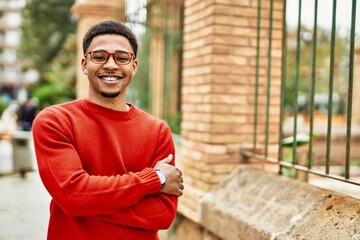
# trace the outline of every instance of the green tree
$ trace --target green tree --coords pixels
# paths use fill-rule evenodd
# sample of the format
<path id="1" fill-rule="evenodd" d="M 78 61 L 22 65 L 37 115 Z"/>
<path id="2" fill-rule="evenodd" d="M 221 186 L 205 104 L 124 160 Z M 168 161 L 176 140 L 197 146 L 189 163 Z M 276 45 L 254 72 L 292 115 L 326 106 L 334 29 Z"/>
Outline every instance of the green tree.
<path id="1" fill-rule="evenodd" d="M 330 73 L 330 59 L 331 37 L 331 32 L 328 30 L 319 28 L 317 36 L 316 67 L 316 73 L 315 93 L 328 93 Z M 310 95 L 309 97 L 311 82 L 312 61 L 313 51 L 313 35 L 312 30 L 303 26 L 301 29 L 301 40 L 299 71 L 299 94 L 305 94 L 307 99 L 307 104 L 309 101 Z M 297 34 L 296 30 L 288 31 L 287 52 L 287 66 L 285 104 L 292 108 L 294 103 L 296 78 L 296 68 Z M 335 38 L 334 83 L 334 91 L 339 92 L 340 87 L 343 86 L 346 78 L 346 74 L 344 66 L 346 64 L 348 57 L 349 41 L 346 36 L 341 36 L 337 31 Z M 299 106 L 300 111 L 307 110 L 307 105 Z"/>
<path id="2" fill-rule="evenodd" d="M 34 69 L 39 73 L 40 78 L 38 83 L 32 87 L 31 91 L 33 96 L 38 97 L 41 105 L 45 104 L 52 104 L 64 101 L 75 96 L 74 85 L 75 78 L 76 42 L 74 35 L 76 28 L 76 24 L 69 9 L 74 5 L 74 0 L 32 0 L 28 2 L 23 11 L 22 30 L 22 36 L 19 51 L 20 58 L 25 62 L 24 71 L 29 68 Z"/>
<path id="3" fill-rule="evenodd" d="M 36 85 L 32 90 L 32 95 L 38 98 L 41 106 L 39 107 L 43 107 L 50 104 L 54 104 L 69 101 L 75 98 L 76 92 L 75 86 L 76 66 L 76 57 L 74 53 L 74 50 L 76 46 L 76 34 L 68 35 L 67 41 L 64 43 L 63 47 L 59 53 L 48 66 L 47 70 L 43 73 L 43 77 L 45 80 L 45 82 Z"/>

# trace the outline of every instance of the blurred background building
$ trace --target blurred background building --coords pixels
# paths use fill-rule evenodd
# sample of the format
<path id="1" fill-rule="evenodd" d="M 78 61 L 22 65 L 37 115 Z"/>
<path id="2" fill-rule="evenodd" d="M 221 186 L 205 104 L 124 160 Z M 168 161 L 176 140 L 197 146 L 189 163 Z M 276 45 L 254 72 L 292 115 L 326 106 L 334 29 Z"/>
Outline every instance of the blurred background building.
<path id="1" fill-rule="evenodd" d="M 21 31 L 20 27 L 21 23 L 21 11 L 25 6 L 27 0 L 1 0 L 0 3 L 0 92 L 6 101 L 16 100 L 22 102 L 26 100 L 27 94 L 26 86 L 35 81 L 37 77 L 35 73 L 29 73 L 24 74 L 21 69 L 23 63 L 18 60 L 17 49 L 20 43 Z"/>

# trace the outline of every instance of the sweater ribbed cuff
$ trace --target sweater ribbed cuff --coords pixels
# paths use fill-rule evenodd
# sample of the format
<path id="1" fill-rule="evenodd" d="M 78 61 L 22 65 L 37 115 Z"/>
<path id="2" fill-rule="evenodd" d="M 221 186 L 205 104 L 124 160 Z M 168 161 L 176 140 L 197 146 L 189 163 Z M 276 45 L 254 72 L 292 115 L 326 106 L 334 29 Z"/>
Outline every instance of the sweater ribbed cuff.
<path id="1" fill-rule="evenodd" d="M 142 171 L 137 173 L 137 174 L 142 181 L 142 185 L 144 188 L 145 193 L 148 194 L 158 193 L 160 191 L 161 187 L 160 181 L 158 176 L 153 168 L 146 168 Z"/>

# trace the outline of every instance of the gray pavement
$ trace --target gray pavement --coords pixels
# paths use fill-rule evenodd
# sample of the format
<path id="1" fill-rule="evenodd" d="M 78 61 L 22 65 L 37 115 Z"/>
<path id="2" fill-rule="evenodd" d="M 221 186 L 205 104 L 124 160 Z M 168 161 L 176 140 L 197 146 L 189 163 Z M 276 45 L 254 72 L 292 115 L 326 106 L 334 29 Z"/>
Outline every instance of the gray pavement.
<path id="1" fill-rule="evenodd" d="M 6 141 L 0 141 L 0 240 L 42 240 L 46 239 L 47 226 L 49 215 L 49 207 L 50 197 L 41 182 L 40 178 L 36 169 L 34 157 L 33 158 L 34 171 L 26 173 L 25 178 L 21 178 L 20 174 L 13 174 L 12 151 L 12 145 Z"/>

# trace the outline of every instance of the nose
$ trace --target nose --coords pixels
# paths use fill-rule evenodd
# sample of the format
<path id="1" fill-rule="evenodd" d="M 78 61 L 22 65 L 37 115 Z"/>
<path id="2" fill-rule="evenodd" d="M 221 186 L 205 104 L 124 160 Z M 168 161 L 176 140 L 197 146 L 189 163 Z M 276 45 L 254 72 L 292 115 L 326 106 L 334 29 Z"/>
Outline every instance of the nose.
<path id="1" fill-rule="evenodd" d="M 112 69 L 116 69 L 118 68 L 118 64 L 115 61 L 114 56 L 113 54 L 109 54 L 108 60 L 106 62 L 103 66 L 105 68 Z"/>

